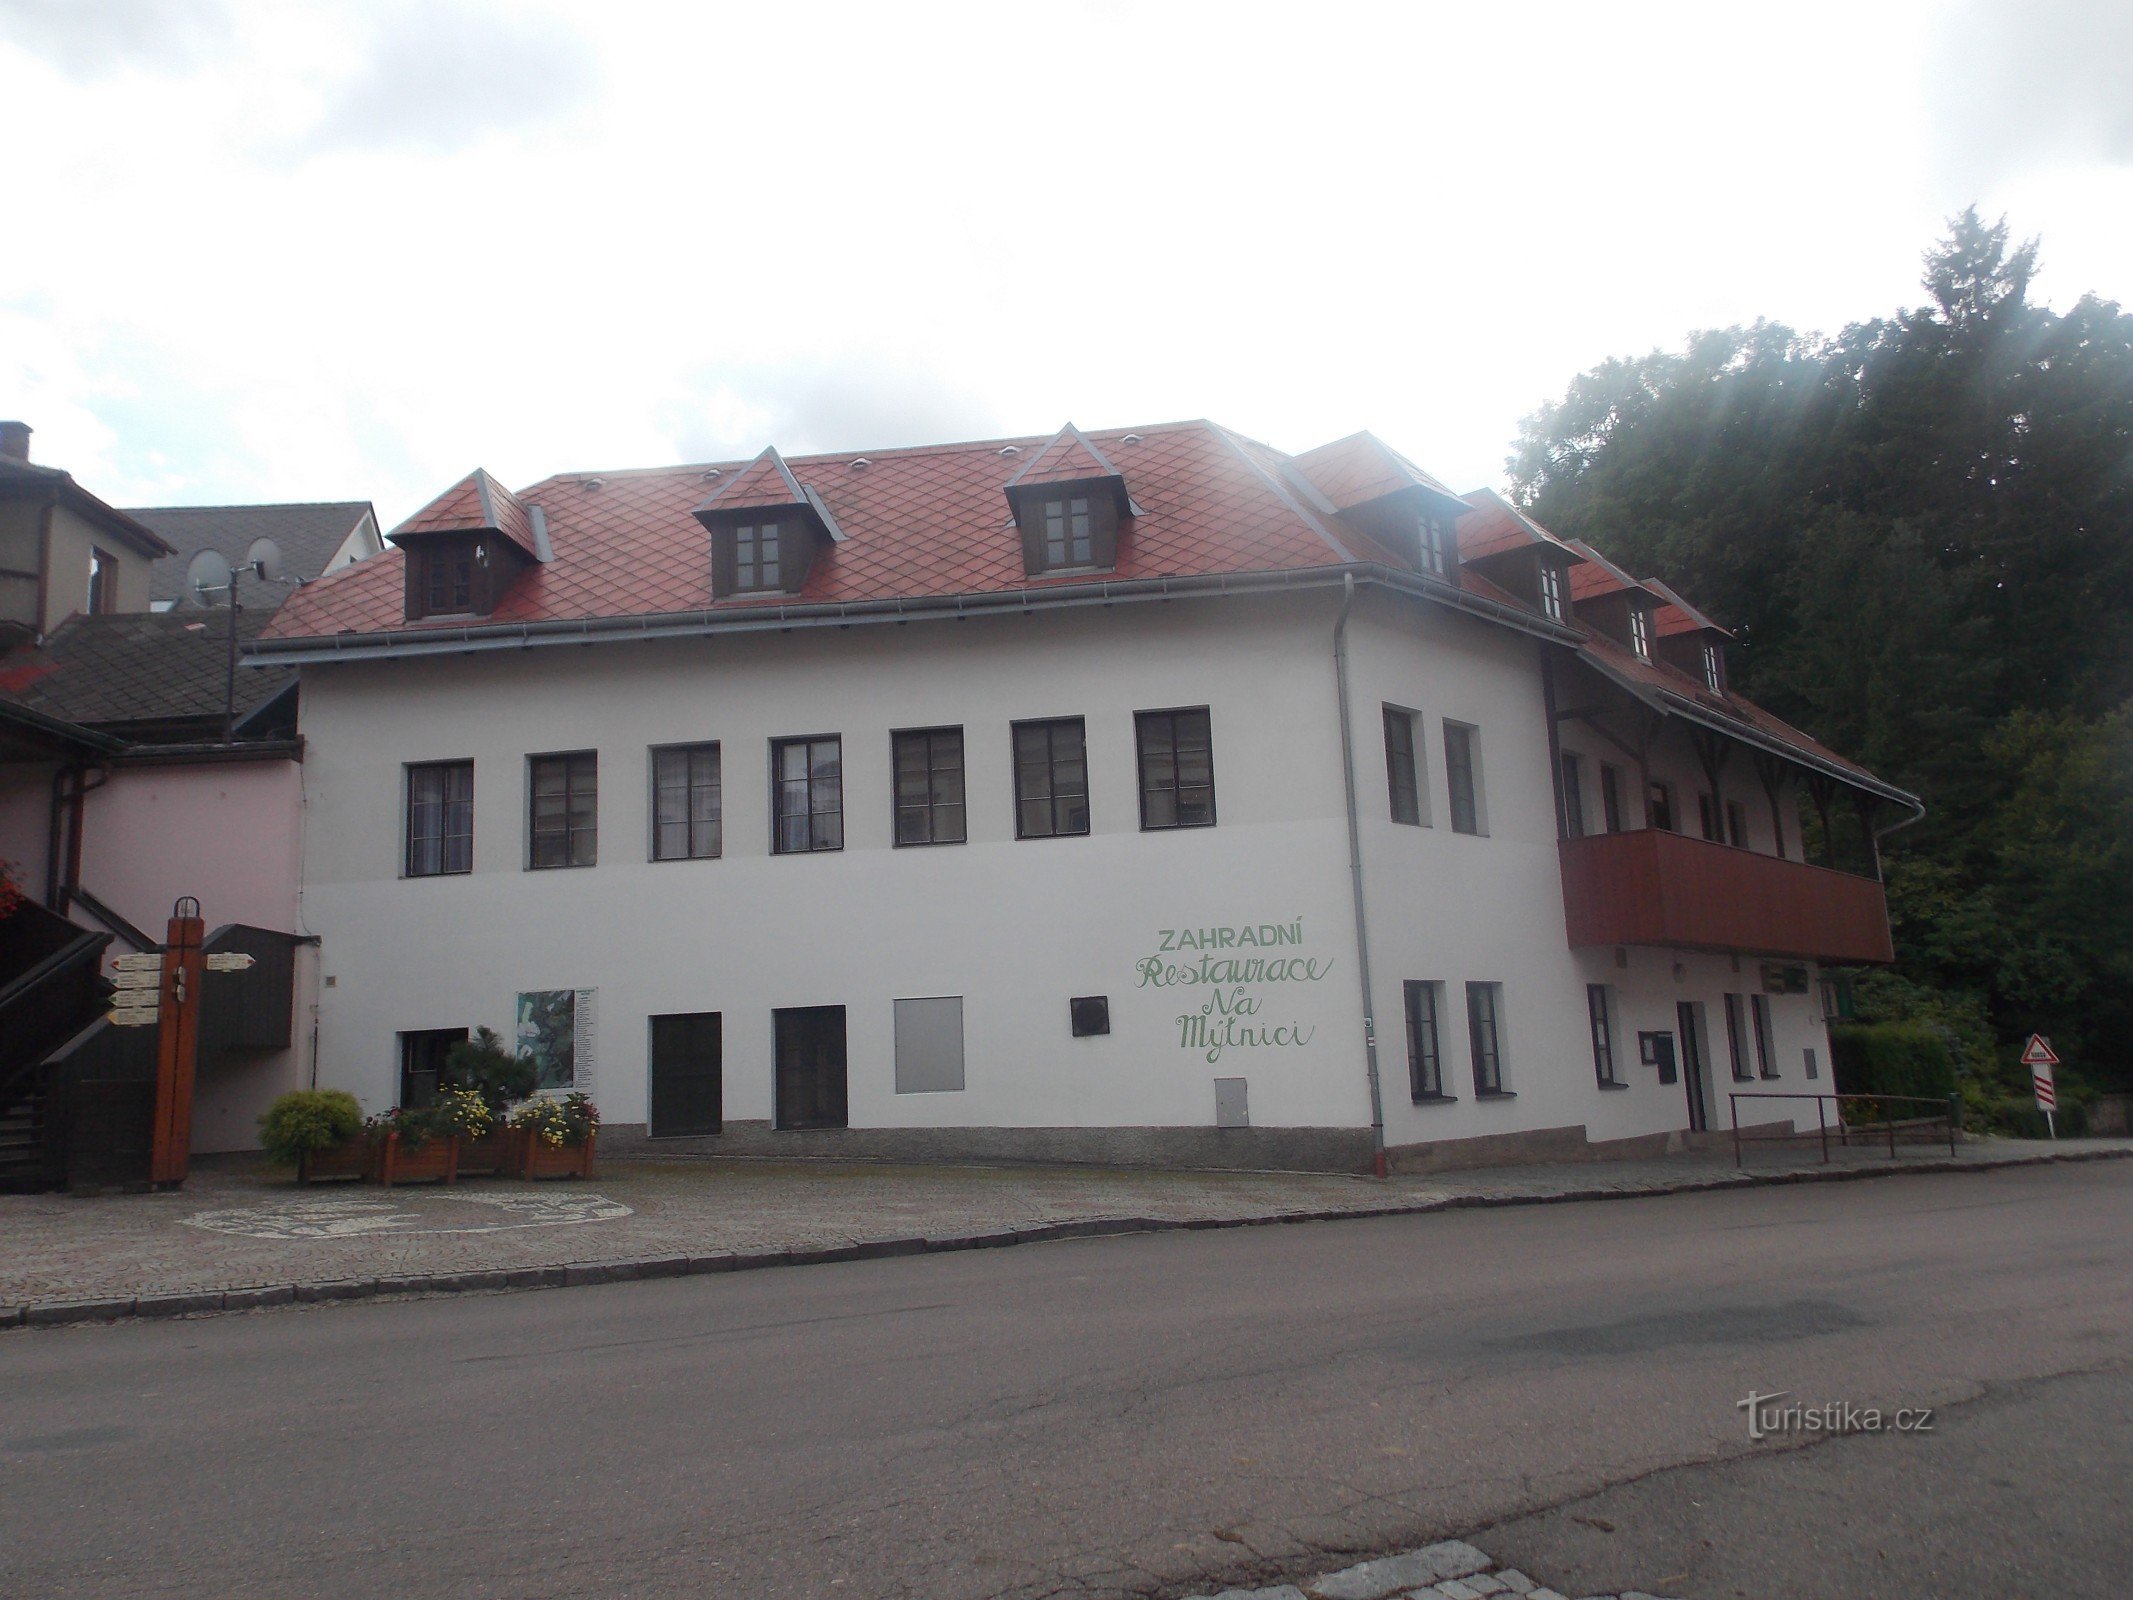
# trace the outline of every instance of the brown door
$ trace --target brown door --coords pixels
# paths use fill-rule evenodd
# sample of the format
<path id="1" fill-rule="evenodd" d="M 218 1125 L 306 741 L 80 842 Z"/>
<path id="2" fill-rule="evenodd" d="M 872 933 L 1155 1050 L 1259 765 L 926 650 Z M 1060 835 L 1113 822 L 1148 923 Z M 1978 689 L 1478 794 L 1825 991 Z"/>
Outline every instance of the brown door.
<path id="1" fill-rule="evenodd" d="M 1701 1002 L 1678 1002 L 1677 1007 L 1682 1064 L 1689 1109 L 1689 1126 L 1692 1131 L 1708 1131 L 1708 1096 Z"/>

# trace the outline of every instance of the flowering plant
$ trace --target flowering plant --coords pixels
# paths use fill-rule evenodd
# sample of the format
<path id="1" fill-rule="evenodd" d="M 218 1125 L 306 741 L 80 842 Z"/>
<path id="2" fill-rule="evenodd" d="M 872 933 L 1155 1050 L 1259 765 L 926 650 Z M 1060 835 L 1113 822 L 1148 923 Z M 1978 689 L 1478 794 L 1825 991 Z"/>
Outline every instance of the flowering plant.
<path id="1" fill-rule="evenodd" d="M 365 1129 L 373 1141 L 381 1142 L 394 1132 L 400 1135 L 402 1147 L 410 1151 L 419 1149 L 434 1137 L 447 1136 L 456 1130 L 436 1108 L 410 1108 L 397 1106 L 366 1119 Z"/>
<path id="2" fill-rule="evenodd" d="M 581 1146 L 589 1142 L 600 1121 L 599 1111 L 589 1096 L 581 1092 L 574 1092 L 560 1099 L 538 1098 L 528 1101 L 511 1114 L 510 1127 L 528 1132 L 552 1147 Z"/>
<path id="3" fill-rule="evenodd" d="M 430 1112 L 441 1132 L 455 1133 L 465 1140 L 477 1140 L 489 1133 L 498 1120 L 479 1092 L 470 1088 L 447 1088 L 439 1090 Z"/>
<path id="4" fill-rule="evenodd" d="M 24 895 L 17 875 L 21 869 L 15 864 L 0 858 L 0 919 L 4 919 L 12 914 L 23 901 Z"/>

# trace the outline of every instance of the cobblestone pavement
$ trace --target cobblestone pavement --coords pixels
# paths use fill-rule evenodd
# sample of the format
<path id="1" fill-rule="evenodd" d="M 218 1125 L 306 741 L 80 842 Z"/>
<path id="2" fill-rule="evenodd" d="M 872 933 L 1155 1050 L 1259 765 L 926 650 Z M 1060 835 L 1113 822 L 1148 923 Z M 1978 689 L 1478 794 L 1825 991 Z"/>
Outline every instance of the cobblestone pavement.
<path id="1" fill-rule="evenodd" d="M 1210 1226 L 1681 1192 L 1747 1183 L 1962 1169 L 2133 1154 L 2127 1140 L 2063 1141 L 2058 1145 L 1986 1140 L 1965 1145 L 1952 1163 L 1945 1151 L 1842 1152 L 1830 1168 L 1786 1153 L 1759 1153 L 1737 1172 L 1728 1153 L 1692 1153 L 1652 1160 L 1493 1169 L 1377 1180 L 1337 1175 L 643 1158 L 603 1160 L 593 1182 L 537 1183 L 472 1178 L 450 1188 L 323 1185 L 303 1188 L 242 1158 L 202 1161 L 182 1190 L 153 1194 L 0 1196 L 0 1324 L 198 1311 L 366 1294 L 527 1287 L 1009 1243 L 1075 1232 Z"/>
<path id="2" fill-rule="evenodd" d="M 1193 1600 L 1486 1600 L 1493 1596 L 1503 1600 L 1569 1600 L 1563 1594 L 1514 1569 L 1501 1567 L 1483 1551 L 1463 1541 L 1447 1541 L 1404 1553 L 1379 1558 L 1317 1577 L 1301 1588 L 1289 1584 L 1247 1590 L 1235 1589 Z M 1662 1600 L 1656 1596 L 1633 1590 L 1615 1595 L 1584 1597 L 1588 1600 Z"/>

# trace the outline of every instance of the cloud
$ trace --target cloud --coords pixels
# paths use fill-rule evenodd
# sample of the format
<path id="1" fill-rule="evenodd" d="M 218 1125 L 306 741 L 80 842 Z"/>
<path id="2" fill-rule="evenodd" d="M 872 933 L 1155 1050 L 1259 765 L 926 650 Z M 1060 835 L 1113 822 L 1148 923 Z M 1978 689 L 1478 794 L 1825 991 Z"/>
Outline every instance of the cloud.
<path id="1" fill-rule="evenodd" d="M 232 25 L 223 0 L 0 0 L 0 37 L 78 81 L 92 81 L 130 68 L 179 73 L 199 62 L 228 39 Z"/>
<path id="2" fill-rule="evenodd" d="M 2133 9 L 2122 0 L 1970 0 L 1947 14 L 1935 41 L 1930 77 L 1937 156 L 1956 189 L 1975 196 L 1995 182 L 2032 165 L 2057 162 L 2133 165 L 2133 97 L 2126 88 L 2133 75 Z"/>
<path id="3" fill-rule="evenodd" d="M 361 67 L 330 101 L 324 116 L 301 146 L 305 154 L 338 149 L 403 148 L 434 156 L 457 152 L 493 134 L 538 126 L 566 115 L 591 99 L 600 79 L 593 45 L 558 19 L 482 8 L 426 6 L 394 9 L 380 28 Z"/>
<path id="4" fill-rule="evenodd" d="M 670 431 L 683 461 L 750 458 L 770 443 L 789 455 L 911 445 L 1057 428 L 1057 420 L 1002 418 L 996 405 L 914 360 L 856 357 L 833 368 L 812 363 L 761 369 L 725 369 L 697 374 L 681 396 L 659 407 L 656 421 Z"/>

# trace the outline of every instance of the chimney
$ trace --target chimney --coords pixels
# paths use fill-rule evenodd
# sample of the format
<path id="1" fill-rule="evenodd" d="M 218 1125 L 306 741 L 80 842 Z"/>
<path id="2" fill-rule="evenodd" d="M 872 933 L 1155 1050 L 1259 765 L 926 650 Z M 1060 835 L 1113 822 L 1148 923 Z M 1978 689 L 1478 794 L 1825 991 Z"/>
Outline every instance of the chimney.
<path id="1" fill-rule="evenodd" d="M 29 442 L 32 429 L 28 424 L 20 421 L 0 421 L 0 455 L 27 463 L 29 459 Z"/>

